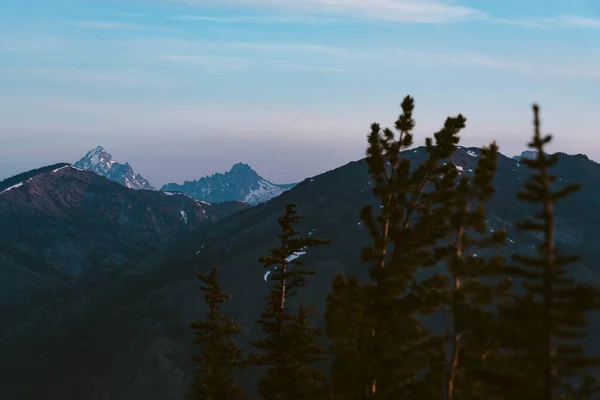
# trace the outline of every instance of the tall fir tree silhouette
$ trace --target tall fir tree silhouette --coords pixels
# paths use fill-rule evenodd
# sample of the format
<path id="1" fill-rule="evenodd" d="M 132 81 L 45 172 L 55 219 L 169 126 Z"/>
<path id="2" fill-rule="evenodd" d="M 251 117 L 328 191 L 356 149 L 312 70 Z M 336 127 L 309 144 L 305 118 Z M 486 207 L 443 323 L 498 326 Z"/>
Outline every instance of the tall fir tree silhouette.
<path id="1" fill-rule="evenodd" d="M 600 364 L 600 359 L 588 355 L 582 342 L 589 322 L 586 313 L 600 307 L 600 294 L 597 287 L 574 279 L 572 275 L 573 265 L 580 258 L 576 255 L 565 255 L 556 244 L 556 231 L 555 204 L 580 189 L 579 185 L 571 183 L 555 189 L 558 177 L 551 172 L 551 168 L 558 162 L 558 154 L 549 155 L 545 153 L 546 146 L 553 138 L 549 135 L 542 136 L 540 129 L 539 106 L 533 105 L 534 131 L 529 147 L 536 152 L 535 159 L 522 159 L 521 163 L 530 169 L 530 175 L 518 197 L 522 200 L 539 206 L 539 211 L 533 214 L 532 218 L 519 223 L 517 227 L 521 230 L 536 234 L 542 239 L 535 253 L 513 255 L 513 264 L 506 268 L 506 273 L 517 279 L 521 290 L 512 294 L 512 301 L 502 308 L 506 318 L 504 340 L 509 344 L 508 348 L 512 351 L 512 369 L 518 372 L 513 375 L 513 385 L 504 385 L 505 395 L 515 399 L 548 400 L 585 398 L 598 388 L 593 379 L 587 376 L 586 368 Z"/>
<path id="2" fill-rule="evenodd" d="M 326 358 L 326 350 L 317 343 L 323 333 L 309 321 L 310 307 L 300 307 L 297 313 L 291 312 L 287 301 L 297 293 L 298 289 L 306 285 L 308 276 L 314 275 L 315 271 L 304 268 L 298 256 L 310 247 L 327 244 L 328 240 L 311 236 L 302 237 L 294 227 L 302 218 L 296 211 L 296 205 L 292 203 L 286 206 L 285 213 L 278 221 L 282 231 L 278 236 L 281 245 L 269 250 L 269 254 L 258 259 L 270 273 L 268 279 L 275 284 L 266 299 L 267 304 L 258 322 L 266 338 L 251 343 L 257 352 L 249 356 L 248 364 L 266 367 L 265 374 L 258 383 L 259 393 L 264 400 L 309 400 L 321 398 L 326 379 L 325 375 L 316 368 L 315 363 Z"/>
<path id="3" fill-rule="evenodd" d="M 362 259 L 370 265 L 371 283 L 362 284 L 354 277 L 336 276 L 329 296 L 326 317 L 327 330 L 334 358 L 331 370 L 331 396 L 336 399 L 362 399 L 421 398 L 426 389 L 420 382 L 429 362 L 430 336 L 419 320 L 418 314 L 431 312 L 440 301 L 436 295 L 444 281 L 438 276 L 417 281 L 414 276 L 419 267 L 432 267 L 436 261 L 433 251 L 434 245 L 448 235 L 445 220 L 447 204 L 451 199 L 454 178 L 451 174 L 453 167 L 441 162 L 453 154 L 459 141 L 458 134 L 465 125 L 466 119 L 461 115 L 447 119 L 442 129 L 425 142 L 428 159 L 412 170 L 410 161 L 399 153 L 412 145 L 414 122 L 412 115 L 415 101 L 408 95 L 401 104 L 402 113 L 395 124 L 398 136 L 390 129 L 382 130 L 378 124 L 373 124 L 369 136 L 366 162 L 374 185 L 373 194 L 381 201 L 380 215 L 375 216 L 371 206 L 365 206 L 361 211 L 360 216 L 373 239 L 373 245 L 365 247 Z"/>
<path id="4" fill-rule="evenodd" d="M 208 308 L 208 313 L 205 319 L 189 324 L 195 335 L 195 343 L 202 346 L 201 353 L 193 358 L 201 365 L 195 374 L 189 395 L 191 399 L 206 400 L 240 400 L 245 398 L 243 391 L 237 385 L 234 374 L 243 361 L 243 352 L 234 341 L 233 336 L 242 332 L 232 319 L 223 315 L 220 310 L 221 305 L 229 299 L 230 295 L 223 293 L 218 277 L 218 270 L 215 266 L 208 275 L 197 273 L 198 278 L 206 285 L 198 287 L 205 293 L 204 298 Z"/>
<path id="5" fill-rule="evenodd" d="M 473 178 L 463 174 L 458 180 L 447 209 L 448 244 L 438 247 L 438 257 L 446 260 L 449 281 L 447 287 L 441 291 L 442 305 L 447 321 L 446 331 L 441 342 L 443 346 L 441 364 L 438 371 L 442 381 L 442 398 L 447 400 L 458 399 L 482 399 L 493 398 L 479 380 L 475 378 L 482 360 L 489 361 L 496 346 L 493 328 L 496 318 L 494 306 L 498 304 L 498 298 L 504 298 L 511 285 L 511 281 L 499 279 L 504 259 L 499 254 L 488 259 L 472 252 L 499 245 L 504 242 L 507 233 L 503 230 L 497 231 L 491 233 L 486 221 L 485 203 L 494 196 L 495 190 L 493 183 L 497 167 L 498 148 L 494 141 L 489 147 L 482 147 Z M 432 392 L 440 386 L 431 383 Z"/>

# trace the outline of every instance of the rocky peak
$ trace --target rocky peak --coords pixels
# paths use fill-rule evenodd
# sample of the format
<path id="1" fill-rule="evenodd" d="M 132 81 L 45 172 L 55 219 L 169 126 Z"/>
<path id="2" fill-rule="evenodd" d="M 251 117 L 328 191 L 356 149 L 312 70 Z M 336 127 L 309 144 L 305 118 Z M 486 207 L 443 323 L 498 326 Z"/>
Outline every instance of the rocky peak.
<path id="1" fill-rule="evenodd" d="M 513 160 L 514 159 L 517 161 L 519 161 L 523 159 L 533 159 L 536 157 L 537 153 L 537 151 L 531 150 L 525 150 L 518 156 L 513 156 Z"/>
<path id="2" fill-rule="evenodd" d="M 249 204 L 254 205 L 265 202 L 296 185 L 294 184 L 288 184 L 280 185 L 272 183 L 263 178 L 247 164 L 239 162 L 233 165 L 230 170 L 224 173 L 218 173 L 201 178 L 195 181 L 186 181 L 182 185 L 175 183 L 170 183 L 165 185 L 160 189 L 163 191 L 180 191 L 194 198 L 211 202 L 236 201 L 243 201 Z"/>
<path id="3" fill-rule="evenodd" d="M 243 163 L 235 163 L 232 167 L 227 175 L 232 175 L 239 179 L 253 180 L 257 180 L 262 178 L 247 164 Z"/>
<path id="4" fill-rule="evenodd" d="M 112 159 L 112 155 L 107 152 L 102 146 L 98 146 L 91 150 L 81 159 L 74 164 L 75 166 L 95 173 L 115 182 L 119 183 L 131 189 L 155 190 L 143 176 L 136 174 L 129 163 L 121 164 Z"/>

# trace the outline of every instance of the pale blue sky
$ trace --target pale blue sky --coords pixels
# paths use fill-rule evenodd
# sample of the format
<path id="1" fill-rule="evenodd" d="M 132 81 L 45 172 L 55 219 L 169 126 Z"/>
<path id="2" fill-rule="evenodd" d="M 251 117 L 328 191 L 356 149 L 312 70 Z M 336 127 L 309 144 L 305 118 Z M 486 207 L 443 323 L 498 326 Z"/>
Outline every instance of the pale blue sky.
<path id="1" fill-rule="evenodd" d="M 103 145 L 118 161 L 128 161 L 155 186 L 227 170 L 236 161 L 248 162 L 263 176 L 275 182 L 297 181 L 362 157 L 370 122 L 391 125 L 398 113 L 398 104 L 407 93 L 416 97 L 417 145 L 442 124 L 445 117 L 461 112 L 469 119 L 462 144 L 479 146 L 497 138 L 503 154 L 514 155 L 524 147 L 531 130 L 530 102 L 541 103 L 544 129 L 557 135 L 554 150 L 583 153 L 600 160 L 600 2 L 593 0 L 447 0 L 1 0 L 0 5 L 0 178 L 54 162 L 75 160 L 97 145 Z"/>

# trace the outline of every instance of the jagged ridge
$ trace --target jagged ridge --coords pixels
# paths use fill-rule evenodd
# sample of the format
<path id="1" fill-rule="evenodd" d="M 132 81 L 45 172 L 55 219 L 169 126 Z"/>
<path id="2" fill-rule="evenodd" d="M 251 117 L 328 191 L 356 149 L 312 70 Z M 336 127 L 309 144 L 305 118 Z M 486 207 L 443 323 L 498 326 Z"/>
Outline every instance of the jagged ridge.
<path id="1" fill-rule="evenodd" d="M 111 156 L 102 146 L 98 146 L 91 150 L 81 159 L 74 164 L 77 167 L 90 171 L 107 178 L 112 181 L 119 183 L 131 189 L 141 190 L 156 190 L 142 175 L 136 174 L 129 163 L 121 164 L 113 160 Z"/>
<path id="2" fill-rule="evenodd" d="M 218 173 L 204 177 L 194 181 L 185 181 L 182 185 L 175 183 L 168 183 L 161 188 L 161 191 L 180 191 L 194 198 L 212 202 L 235 201 L 243 201 L 251 205 L 256 205 L 268 201 L 295 186 L 297 184 L 275 184 L 263 178 L 247 164 L 243 163 L 237 163 L 227 172 L 223 173 Z"/>

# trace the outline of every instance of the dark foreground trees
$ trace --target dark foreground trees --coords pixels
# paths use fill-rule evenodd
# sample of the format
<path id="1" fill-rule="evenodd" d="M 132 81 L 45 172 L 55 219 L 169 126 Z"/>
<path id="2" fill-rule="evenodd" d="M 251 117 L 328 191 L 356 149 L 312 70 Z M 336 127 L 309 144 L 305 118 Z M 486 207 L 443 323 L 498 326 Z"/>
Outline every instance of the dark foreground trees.
<path id="1" fill-rule="evenodd" d="M 448 235 L 445 220 L 456 174 L 454 167 L 442 162 L 455 152 L 459 131 L 464 128 L 466 119 L 461 115 L 447 119 L 442 129 L 426 141 L 427 160 L 415 167 L 399 153 L 412 145 L 414 122 L 412 115 L 414 103 L 408 95 L 401 104 L 402 112 L 395 124 L 397 135 L 390 129 L 381 130 L 379 124 L 373 124 L 368 138 L 367 161 L 369 172 L 374 183 L 373 193 L 380 202 L 380 212 L 377 216 L 369 205 L 361 210 L 361 218 L 373 239 L 373 244 L 363 250 L 363 261 L 370 265 L 371 283 L 359 283 L 355 278 L 338 275 L 333 283 L 326 314 L 327 332 L 334 358 L 331 373 L 331 395 L 337 399 L 361 399 L 416 398 L 431 395 L 430 385 L 424 383 L 422 378 L 427 372 L 431 357 L 432 336 L 419 320 L 419 315 L 431 313 L 439 303 L 438 291 L 443 287 L 444 280 L 438 274 L 417 281 L 416 274 L 419 269 L 432 267 L 438 259 L 433 250 L 437 243 Z"/>
<path id="2" fill-rule="evenodd" d="M 576 255 L 565 255 L 555 243 L 556 227 L 555 204 L 578 190 L 580 186 L 575 184 L 558 185 L 558 177 L 551 172 L 551 168 L 558 162 L 558 154 L 549 155 L 545 153 L 546 146 L 552 139 L 550 135 L 543 136 L 540 131 L 539 107 L 534 104 L 534 135 L 528 146 L 536 152 L 535 158 L 520 160 L 530 171 L 530 176 L 519 195 L 520 200 L 538 205 L 538 210 L 531 218 L 519 223 L 517 228 L 539 235 L 541 241 L 534 253 L 513 256 L 513 264 L 505 270 L 508 275 L 517 279 L 521 290 L 513 292 L 511 302 L 503 306 L 505 333 L 504 341 L 512 355 L 512 368 L 519 373 L 513 375 L 512 387 L 516 391 L 506 393 L 516 398 L 545 400 L 587 398 L 598 389 L 593 379 L 586 377 L 588 367 L 600 364 L 600 359 L 588 355 L 582 341 L 586 335 L 585 329 L 589 324 L 587 313 L 600 307 L 600 292 L 596 286 L 576 281 L 573 275 L 575 264 L 580 258 Z"/>
<path id="3" fill-rule="evenodd" d="M 503 258 L 497 255 L 488 259 L 480 254 L 485 249 L 503 243 L 507 233 L 503 230 L 495 232 L 488 227 L 485 204 L 495 193 L 493 182 L 497 168 L 498 148 L 494 141 L 489 147 L 482 147 L 473 176 L 463 175 L 458 177 L 456 185 L 448 196 L 446 220 L 448 238 L 437 249 L 439 257 L 445 260 L 447 271 L 445 275 L 448 281 L 440 292 L 441 308 L 446 323 L 445 330 L 442 336 L 441 365 L 438 379 L 442 382 L 441 393 L 435 398 L 450 399 L 494 399 L 476 377 L 478 368 L 482 360 L 488 361 L 494 356 L 493 352 L 495 344 L 493 330 L 496 318 L 493 308 L 511 286 L 509 281 L 499 279 L 500 268 L 503 264 Z"/>
<path id="4" fill-rule="evenodd" d="M 373 240 L 363 251 L 362 258 L 369 267 L 371 281 L 361 282 L 354 276 L 336 275 L 328 298 L 325 318 L 329 352 L 321 346 L 323 333 L 310 322 L 310 307 L 291 305 L 290 300 L 315 272 L 304 268 L 298 258 L 313 246 L 327 244 L 327 240 L 301 236 L 294 227 L 300 220 L 293 203 L 286 206 L 285 214 L 279 218 L 280 244 L 259 260 L 269 273 L 271 289 L 259 323 L 264 338 L 252 342 L 255 352 L 248 357 L 247 364 L 262 367 L 264 374 L 258 383 L 259 395 L 266 400 L 318 399 L 363 400 L 576 400 L 591 399 L 600 387 L 587 368 L 600 364 L 599 360 L 588 355 L 583 344 L 588 323 L 587 312 L 600 307 L 600 293 L 595 286 L 577 282 L 569 268 L 578 258 L 561 253 L 556 246 L 554 204 L 578 189 L 576 184 L 557 188 L 557 178 L 550 172 L 558 159 L 543 152 L 551 137 L 540 135 L 538 108 L 534 106 L 534 136 L 529 146 L 537 152 L 536 159 L 520 161 L 532 171 L 519 199 L 540 206 L 532 219 L 516 225 L 519 230 L 531 232 L 542 240 L 536 251 L 515 256 L 508 264 L 497 250 L 506 237 L 505 231 L 490 232 L 485 206 L 495 193 L 494 182 L 499 154 L 495 143 L 481 149 L 475 173 L 461 175 L 450 161 L 467 120 L 461 114 L 447 119 L 442 129 L 426 140 L 424 161 L 415 166 L 400 153 L 413 145 L 413 98 L 405 97 L 394 131 L 373 124 L 368 138 L 367 163 L 378 207 L 365 206 L 359 213 Z M 203 322 L 194 326 L 206 347 L 194 388 L 206 398 L 237 399 L 242 395 L 230 375 L 242 357 L 230 336 L 240 331 L 230 323 Z M 208 285 L 206 298 L 211 310 L 224 301 L 215 272 L 203 279 Z M 317 365 L 328 357 L 331 362 L 329 378 Z M 216 310 L 207 320 L 226 321 Z M 219 364 L 215 354 L 228 355 Z"/>
<path id="5" fill-rule="evenodd" d="M 243 352 L 234 341 L 233 336 L 240 333 L 240 329 L 231 318 L 224 316 L 220 310 L 221 305 L 229 299 L 230 295 L 222 293 L 216 267 L 207 275 L 197 273 L 198 278 L 206 285 L 198 287 L 205 293 L 204 299 L 208 307 L 208 313 L 205 319 L 189 324 L 195 335 L 195 344 L 203 346 L 200 354 L 193 359 L 201 364 L 194 377 L 189 397 L 200 400 L 240 400 L 245 398 L 243 391 L 237 385 L 234 375 L 242 360 Z"/>
<path id="6" fill-rule="evenodd" d="M 315 271 L 305 269 L 299 259 L 310 247 L 327 244 L 327 240 L 310 236 L 302 237 L 294 227 L 302 217 L 297 214 L 295 204 L 287 204 L 284 215 L 278 221 L 282 231 L 278 236 L 280 245 L 269 250 L 269 254 L 258 259 L 270 273 L 268 278 L 274 285 L 267 298 L 267 303 L 259 321 L 263 333 L 265 338 L 251 343 L 257 351 L 249 356 L 248 364 L 265 367 L 265 373 L 258 383 L 259 392 L 262 398 L 268 400 L 309 400 L 321 398 L 326 380 L 326 375 L 316 368 L 315 363 L 326 358 L 326 350 L 317 343 L 323 334 L 309 321 L 310 307 L 300 306 L 297 312 L 292 312 L 288 300 L 296 294 L 298 289 L 306 285 L 308 276 L 314 275 Z"/>

